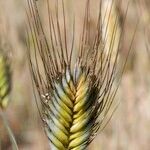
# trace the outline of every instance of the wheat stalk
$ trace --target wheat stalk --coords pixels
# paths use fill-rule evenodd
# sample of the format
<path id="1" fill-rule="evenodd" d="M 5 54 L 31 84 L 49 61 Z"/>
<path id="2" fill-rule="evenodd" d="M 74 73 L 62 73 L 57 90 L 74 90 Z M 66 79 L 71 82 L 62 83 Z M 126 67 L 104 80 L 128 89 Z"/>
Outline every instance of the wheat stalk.
<path id="1" fill-rule="evenodd" d="M 115 2 L 111 2 L 110 9 L 105 9 L 104 16 L 102 16 L 102 9 L 104 2 L 99 0 L 98 14 L 95 20 L 96 27 L 95 32 L 91 33 L 90 19 L 90 4 L 93 3 L 89 0 L 86 0 L 85 5 L 83 27 L 80 38 L 78 35 L 79 43 L 77 50 L 75 44 L 76 35 L 75 34 L 75 18 L 72 24 L 72 39 L 71 44 L 67 44 L 69 40 L 67 32 L 67 21 L 65 9 L 65 5 L 63 0 L 51 1 L 47 0 L 46 4 L 48 15 L 47 19 L 49 23 L 48 27 L 50 33 L 48 38 L 44 29 L 38 8 L 38 3 L 34 0 L 27 0 L 28 7 L 26 10 L 28 22 L 28 39 L 27 43 L 31 74 L 38 91 L 42 106 L 42 110 L 39 109 L 40 115 L 45 126 L 45 131 L 50 142 L 51 149 L 67 150 L 77 150 L 79 149 L 84 150 L 92 141 L 96 135 L 98 130 L 102 130 L 110 119 L 117 105 L 114 100 L 122 75 L 127 57 L 125 60 L 124 64 L 120 70 L 119 82 L 115 87 L 115 82 L 117 75 L 117 69 L 119 65 L 119 54 L 121 37 L 123 33 L 119 25 L 119 17 L 117 13 L 112 12 L 115 6 Z M 55 2 L 55 15 L 51 13 L 50 2 Z M 62 12 L 63 24 L 60 23 L 59 12 L 60 10 Z M 112 22 L 110 22 L 110 18 L 111 14 L 115 14 Z M 121 2 L 117 1 L 120 6 Z M 64 32 L 62 34 L 62 27 Z"/>

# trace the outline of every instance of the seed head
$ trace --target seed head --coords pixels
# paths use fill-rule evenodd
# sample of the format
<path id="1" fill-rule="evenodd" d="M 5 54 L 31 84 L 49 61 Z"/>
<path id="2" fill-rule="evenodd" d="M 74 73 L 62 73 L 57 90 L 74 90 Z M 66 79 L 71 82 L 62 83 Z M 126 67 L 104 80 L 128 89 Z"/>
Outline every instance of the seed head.
<path id="1" fill-rule="evenodd" d="M 93 3 L 89 0 L 86 0 L 85 5 L 83 24 L 81 35 L 76 36 L 76 22 L 73 18 L 72 25 L 71 35 L 70 39 L 68 36 L 66 11 L 64 1 L 60 0 L 55 1 L 55 14 L 52 13 L 50 7 L 50 1 L 48 0 L 46 4 L 48 14 L 47 18 L 48 22 L 49 35 L 47 38 L 47 34 L 44 30 L 44 26 L 42 22 L 38 8 L 38 3 L 34 0 L 27 0 L 28 7 L 27 11 L 28 25 L 28 53 L 30 64 L 31 73 L 39 94 L 42 106 L 42 110 L 40 112 L 45 128 L 46 133 L 52 149 L 67 150 L 77 150 L 79 149 L 84 150 L 89 145 L 96 135 L 99 129 L 103 129 L 111 117 L 116 107 L 113 106 L 116 93 L 118 88 L 118 83 L 115 87 L 115 82 L 117 74 L 117 70 L 119 63 L 119 55 L 121 36 L 123 33 L 120 28 L 118 12 L 114 12 L 115 8 L 115 2 L 113 2 L 105 9 L 101 9 L 104 5 L 104 1 L 99 1 L 97 19 L 93 20 L 96 25 L 95 31 L 91 30 L 90 4 Z M 62 12 L 63 24 L 60 23 L 60 12 Z M 76 37 L 79 42 L 77 47 L 75 43 Z M 120 82 L 122 74 L 118 77 Z M 113 18 L 110 18 L 112 13 Z M 120 72 L 122 73 L 123 67 Z"/>
<path id="2" fill-rule="evenodd" d="M 11 87 L 10 80 L 10 68 L 9 63 L 7 57 L 2 51 L 2 49 L 0 49 L 0 108 L 4 109 L 5 108 L 8 106 L 9 99 L 9 95 Z"/>
<path id="3" fill-rule="evenodd" d="M 10 50 L 9 52 L 10 48 L 10 43 L 7 37 L 7 33 L 5 32 L 6 30 L 6 17 L 4 21 L 4 14 L 1 13 L 1 10 L 0 12 L 0 107 L 1 109 L 5 109 L 7 107 L 10 100 L 9 96 L 11 88 L 11 79 L 10 62 L 9 58 Z"/>

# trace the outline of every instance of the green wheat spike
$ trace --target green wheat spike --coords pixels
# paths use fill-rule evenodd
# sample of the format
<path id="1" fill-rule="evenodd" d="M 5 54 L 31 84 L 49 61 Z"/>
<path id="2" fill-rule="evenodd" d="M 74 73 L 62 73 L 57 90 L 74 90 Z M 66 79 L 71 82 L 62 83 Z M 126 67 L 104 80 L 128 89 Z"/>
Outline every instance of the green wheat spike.
<path id="1" fill-rule="evenodd" d="M 89 89 L 90 78 L 86 78 L 86 76 L 83 69 L 81 74 L 80 74 L 76 83 L 74 82 L 74 78 L 69 72 L 69 70 L 66 70 L 64 74 L 60 77 L 59 81 L 55 81 L 55 90 L 53 90 L 52 95 L 53 96 L 48 95 L 48 94 L 44 96 L 43 100 L 48 102 L 46 107 L 44 108 L 45 112 L 45 121 L 47 125 L 46 128 L 46 132 L 48 137 L 52 143 L 56 147 L 61 150 L 72 149 L 85 149 L 92 133 L 91 127 L 94 125 L 95 121 L 95 110 L 91 108 L 95 105 L 96 95 L 92 97 L 92 90 Z M 50 100 L 47 98 L 51 96 Z"/>
<path id="2" fill-rule="evenodd" d="M 92 0 L 86 0 L 85 5 L 82 30 L 77 37 L 75 35 L 75 19 L 72 23 L 72 33 L 70 37 L 67 31 L 67 20 L 64 0 L 47 0 L 46 3 L 48 15 L 47 17 L 49 33 L 49 39 L 44 29 L 46 24 L 42 22 L 39 10 L 39 5 L 43 1 L 27 0 L 27 7 L 26 11 L 28 23 L 27 31 L 28 39 L 27 43 L 30 68 L 31 74 L 39 95 L 42 109 L 38 106 L 40 116 L 43 122 L 46 134 L 49 140 L 49 144 L 52 150 L 85 150 L 95 137 L 99 129 L 103 129 L 110 119 L 117 105 L 114 100 L 119 85 L 118 83 L 116 86 L 116 75 L 118 71 L 117 68 L 122 73 L 124 69 L 124 67 L 120 68 L 119 63 L 119 44 L 121 40 L 121 30 L 119 22 L 119 16 L 117 12 L 113 13 L 111 12 L 115 10 L 113 2 L 110 5 L 110 9 L 102 10 L 104 0 L 98 0 L 99 4 L 97 17 L 94 21 L 96 26 L 95 31 L 91 30 L 90 13 L 90 7 L 92 3 Z M 51 12 L 51 2 L 54 2 L 55 13 Z M 75 44 L 75 37 L 79 39 L 79 43 Z M 118 77 L 120 82 L 122 74 Z M 100 10 L 104 11 L 102 14 Z M 63 16 L 63 23 L 61 22 Z M 125 66 L 126 61 L 124 63 Z"/>
<path id="3" fill-rule="evenodd" d="M 8 106 L 9 101 L 10 97 L 9 99 L 9 94 L 11 86 L 10 79 L 10 67 L 9 65 L 7 56 L 5 55 L 4 54 L 1 49 L 0 54 L 0 106 L 3 110 L 4 109 Z"/>

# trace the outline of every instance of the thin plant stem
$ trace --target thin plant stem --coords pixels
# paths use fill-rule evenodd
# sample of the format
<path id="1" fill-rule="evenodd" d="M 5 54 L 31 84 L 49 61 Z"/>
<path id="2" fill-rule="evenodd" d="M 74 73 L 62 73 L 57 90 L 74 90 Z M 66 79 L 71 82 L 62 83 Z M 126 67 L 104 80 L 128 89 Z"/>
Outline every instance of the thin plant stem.
<path id="1" fill-rule="evenodd" d="M 18 146 L 13 133 L 10 127 L 7 119 L 3 111 L 0 111 L 0 114 L 2 118 L 4 125 L 8 133 L 10 140 L 12 144 L 12 149 L 15 150 L 19 150 Z"/>
<path id="2" fill-rule="evenodd" d="M 0 137 L 0 150 L 1 150 L 1 135 Z"/>

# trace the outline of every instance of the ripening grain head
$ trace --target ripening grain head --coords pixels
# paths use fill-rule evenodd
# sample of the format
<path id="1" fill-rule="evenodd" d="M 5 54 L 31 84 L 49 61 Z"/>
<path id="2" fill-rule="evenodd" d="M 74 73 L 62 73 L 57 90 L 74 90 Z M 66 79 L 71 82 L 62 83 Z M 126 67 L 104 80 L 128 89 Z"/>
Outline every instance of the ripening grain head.
<path id="1" fill-rule="evenodd" d="M 138 10 L 140 18 L 143 31 L 144 37 L 145 37 L 144 40 L 148 54 L 149 58 L 150 56 L 150 24 L 149 26 L 150 22 L 150 10 L 149 12 L 150 5 L 150 1 L 146 0 L 138 0 L 137 2 Z"/>
<path id="2" fill-rule="evenodd" d="M 1 109 L 5 109 L 7 107 L 10 100 L 9 93 L 10 95 L 11 85 L 11 73 L 10 69 L 9 52 L 10 44 L 7 38 L 5 30 L 6 28 L 6 22 L 5 22 L 3 17 L 4 17 L 2 13 L 2 11 L 0 11 L 0 107 Z"/>
<path id="3" fill-rule="evenodd" d="M 7 107 L 8 105 L 9 100 L 10 84 L 10 69 L 8 63 L 8 61 L 6 57 L 2 52 L 2 50 L 0 50 L 0 108 L 4 108 L 3 109 Z"/>
<path id="4" fill-rule="evenodd" d="M 28 40 L 27 44 L 29 52 L 28 54 L 30 63 L 31 74 L 38 91 L 42 106 L 42 110 L 39 111 L 42 118 L 47 136 L 50 142 L 51 149 L 70 150 L 84 149 L 89 145 L 96 135 L 98 130 L 102 130 L 110 119 L 117 105 L 114 100 L 119 84 L 116 84 L 116 77 L 119 83 L 125 66 L 120 67 L 119 58 L 120 43 L 123 30 L 120 26 L 118 9 L 116 9 L 116 3 L 119 7 L 121 5 L 121 1 L 109 1 L 97 0 L 96 12 L 96 16 L 92 18 L 92 10 L 91 12 L 92 1 L 88 0 L 81 2 L 84 7 L 82 10 L 83 14 L 81 33 L 77 32 L 76 13 L 72 13 L 72 9 L 68 10 L 74 15 L 67 14 L 66 7 L 68 1 L 60 0 L 55 1 L 53 0 L 47 0 L 46 5 L 46 10 L 48 15 L 45 14 L 48 24 L 46 25 L 43 18 L 41 16 L 39 9 L 39 5 L 43 1 L 27 0 L 28 8 L 26 9 L 28 22 Z M 72 1 L 74 5 L 78 2 Z M 94 23 L 94 28 L 92 25 L 92 20 Z M 121 73 L 118 78 L 118 72 Z M 124 65 L 126 60 L 125 58 Z"/>

